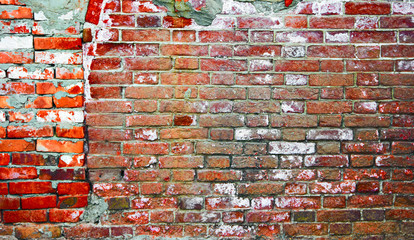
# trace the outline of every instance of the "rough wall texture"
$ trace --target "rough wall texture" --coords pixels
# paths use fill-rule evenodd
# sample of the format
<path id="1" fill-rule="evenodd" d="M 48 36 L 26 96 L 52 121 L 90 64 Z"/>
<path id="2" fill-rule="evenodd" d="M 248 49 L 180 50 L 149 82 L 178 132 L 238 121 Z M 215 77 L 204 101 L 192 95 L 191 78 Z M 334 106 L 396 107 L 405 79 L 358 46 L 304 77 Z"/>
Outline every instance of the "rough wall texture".
<path id="1" fill-rule="evenodd" d="M 191 19 L 177 17 L 185 15 L 170 11 L 185 4 L 184 13 L 189 2 L 194 12 L 207 10 L 204 1 L 176 1 L 172 9 L 158 2 L 122 0 L 90 0 L 85 19 L 82 59 L 79 17 L 73 17 L 73 27 L 56 23 L 56 29 L 36 26 L 53 26 L 36 13 L 34 1 L 23 7 L 15 0 L 0 0 L 2 5 L 0 47 L 1 106 L 3 110 L 0 149 L 3 153 L 0 162 L 0 207 L 2 214 L 0 233 L 5 238 L 128 238 L 160 238 L 321 239 L 414 239 L 414 114 L 414 19 L 414 3 L 369 1 L 339 2 L 302 2 L 290 9 L 280 12 L 273 11 L 282 4 L 290 5 L 293 1 L 255 2 L 221 1 L 221 11 L 208 27 L 196 13 Z M 81 15 L 84 3 L 73 1 L 78 7 Z M 83 96 L 86 118 L 83 124 Z M 84 137 L 88 141 L 84 150 Z"/>
<path id="2" fill-rule="evenodd" d="M 87 1 L 64 1 L 0 0 L 0 54 L 0 126 L 0 195 L 0 207 L 2 214 L 0 236 L 6 235 L 5 239 L 12 239 L 10 235 L 23 238 L 58 237 L 62 232 L 59 222 L 77 222 L 87 203 L 90 186 L 86 179 L 84 140 L 83 85 L 81 24 L 79 20 L 83 21 L 87 5 Z M 39 226 L 29 225 L 13 225 L 20 222 L 41 223 L 50 222 Z"/>

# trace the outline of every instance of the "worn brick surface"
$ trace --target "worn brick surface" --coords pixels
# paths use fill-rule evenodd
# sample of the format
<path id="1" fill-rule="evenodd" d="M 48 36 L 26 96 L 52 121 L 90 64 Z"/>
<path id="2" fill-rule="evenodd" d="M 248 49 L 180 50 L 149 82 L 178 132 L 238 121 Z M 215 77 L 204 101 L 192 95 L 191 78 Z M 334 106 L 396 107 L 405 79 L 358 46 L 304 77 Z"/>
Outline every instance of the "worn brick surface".
<path id="1" fill-rule="evenodd" d="M 300 1 L 276 1 L 273 6 L 294 6 L 281 12 L 266 11 L 273 3 L 223 0 L 223 8 L 210 26 L 199 26 L 195 20 L 168 13 L 168 9 L 152 1 L 120 0 L 90 0 L 83 23 L 69 23 L 66 30 L 58 31 L 31 6 L 16 0 L 0 0 L 0 239 L 41 239 L 50 238 L 73 239 L 129 239 L 134 237 L 218 239 L 414 239 L 414 116 L 414 4 L 408 1 Z M 177 13 L 191 5 L 196 11 L 205 10 L 207 1 L 172 1 Z"/>

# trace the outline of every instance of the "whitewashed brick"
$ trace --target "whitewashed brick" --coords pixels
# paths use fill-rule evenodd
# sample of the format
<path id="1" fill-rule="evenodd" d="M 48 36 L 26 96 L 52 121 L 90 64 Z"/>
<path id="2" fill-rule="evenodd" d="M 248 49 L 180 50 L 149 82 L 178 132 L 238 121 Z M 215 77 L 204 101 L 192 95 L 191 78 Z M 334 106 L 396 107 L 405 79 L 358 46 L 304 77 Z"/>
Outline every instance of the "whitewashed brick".
<path id="1" fill-rule="evenodd" d="M 287 142 L 281 141 L 279 142 L 270 142 L 269 145 L 270 148 L 269 151 L 270 154 L 310 154 L 315 153 L 315 143 L 292 142 Z"/>

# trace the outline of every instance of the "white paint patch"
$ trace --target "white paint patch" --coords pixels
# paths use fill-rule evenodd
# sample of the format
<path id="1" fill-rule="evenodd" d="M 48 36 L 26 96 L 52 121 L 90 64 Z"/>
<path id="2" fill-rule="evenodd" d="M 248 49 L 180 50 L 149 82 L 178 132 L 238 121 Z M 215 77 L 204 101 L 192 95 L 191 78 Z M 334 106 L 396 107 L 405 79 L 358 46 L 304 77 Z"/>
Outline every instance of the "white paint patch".
<path id="1" fill-rule="evenodd" d="M 64 155 L 60 156 L 60 160 L 64 162 L 68 165 L 72 163 L 73 161 L 77 162 L 74 164 L 78 166 L 84 161 L 84 154 L 81 154 L 77 155 L 72 155 L 74 156 L 68 155 Z"/>
<path id="2" fill-rule="evenodd" d="M 101 41 L 103 42 L 108 41 L 113 37 L 113 33 L 108 29 L 104 28 L 105 29 L 101 29 L 97 31 L 96 37 L 96 41 Z"/>
<path id="3" fill-rule="evenodd" d="M 314 2 L 313 6 L 317 6 L 318 10 L 317 11 L 317 15 L 336 14 L 343 14 L 342 5 L 342 3 L 340 2 L 335 2 L 331 0 L 330 1 L 328 0 L 328 1 L 317 3 L 319 2 Z"/>
<path id="4" fill-rule="evenodd" d="M 5 112 L 1 111 L 0 112 L 0 122 L 5 122 L 6 121 L 6 117 Z"/>
<path id="5" fill-rule="evenodd" d="M 220 226 L 214 230 L 215 234 L 221 236 L 241 236 L 251 231 L 251 228 L 246 228 L 242 226 L 234 225 L 222 225 Z"/>
<path id="6" fill-rule="evenodd" d="M 349 33 L 343 32 L 326 32 L 326 38 L 327 42 L 333 42 L 344 43 L 349 42 Z"/>
<path id="7" fill-rule="evenodd" d="M 132 221 L 137 221 L 142 217 L 148 217 L 148 213 L 146 212 L 134 212 L 136 213 L 127 216 L 128 219 Z"/>
<path id="8" fill-rule="evenodd" d="M 410 2 L 395 2 L 393 3 L 392 4 L 393 13 L 395 14 L 405 14 L 410 15 L 414 14 L 414 3 Z"/>
<path id="9" fill-rule="evenodd" d="M 301 180 L 310 180 L 315 178 L 316 173 L 312 170 L 304 170 L 300 171 L 296 177 L 296 179 L 300 181 Z"/>
<path id="10" fill-rule="evenodd" d="M 285 57 L 300 58 L 305 56 L 305 47 L 301 46 L 284 46 L 283 49 L 284 55 Z"/>
<path id="11" fill-rule="evenodd" d="M 157 140 L 158 138 L 157 131 L 154 129 L 143 129 L 142 132 L 137 132 L 136 134 L 136 138 L 139 138 L 151 141 Z"/>
<path id="12" fill-rule="evenodd" d="M 290 33 L 284 34 L 285 36 L 288 40 L 288 42 L 293 43 L 305 43 L 309 40 L 307 38 L 299 35 L 295 32 Z M 284 35 L 283 34 L 279 35 L 280 34 L 276 34 L 276 41 L 283 42 L 283 37 L 280 35 Z"/>
<path id="13" fill-rule="evenodd" d="M 263 71 L 274 68 L 273 67 L 273 64 L 271 60 L 259 60 L 255 59 L 257 60 L 251 60 L 250 63 L 250 71 Z"/>
<path id="14" fill-rule="evenodd" d="M 0 70 L 0 78 L 5 78 L 6 76 L 6 72 L 4 70 Z"/>
<path id="15" fill-rule="evenodd" d="M 4 50 L 23 49 L 28 49 L 33 48 L 33 36 L 22 37 L 12 36 L 7 36 L 0 38 L 0 50 Z"/>
<path id="16" fill-rule="evenodd" d="M 69 12 L 58 17 L 58 19 L 63 20 L 72 20 L 75 13 L 76 15 L 79 11 L 79 9 L 75 9 L 74 11 L 69 11 Z"/>
<path id="17" fill-rule="evenodd" d="M 234 197 L 236 198 L 231 198 L 231 203 L 233 207 L 242 208 L 246 208 L 250 207 L 250 202 L 248 198 L 240 198 Z"/>
<path id="18" fill-rule="evenodd" d="M 304 75 L 297 75 L 287 74 L 285 77 L 285 84 L 288 85 L 298 86 L 302 85 L 306 85 L 308 80 L 307 81 L 308 76 Z"/>
<path id="19" fill-rule="evenodd" d="M 360 29 L 372 29 L 376 27 L 377 26 L 378 18 L 379 17 L 368 17 L 364 16 L 362 17 L 357 17 L 355 23 L 355 28 Z"/>
<path id="20" fill-rule="evenodd" d="M 45 15 L 43 11 L 38 11 L 40 12 L 35 12 L 34 15 L 34 20 L 39 21 L 44 21 L 49 19 L 45 16 Z"/>
<path id="21" fill-rule="evenodd" d="M 304 110 L 304 102 L 288 101 L 284 101 L 286 102 L 282 102 L 281 106 L 282 112 L 287 113 L 302 113 Z"/>
<path id="22" fill-rule="evenodd" d="M 254 198 L 252 201 L 252 208 L 257 209 L 271 209 L 272 207 L 273 202 L 273 198 L 271 197 L 262 197 L 258 198 Z"/>
<path id="23" fill-rule="evenodd" d="M 82 111 L 70 111 L 58 110 L 54 111 L 49 111 L 45 117 L 40 117 L 38 116 L 36 117 L 37 121 L 42 122 L 77 122 L 81 123 L 84 119 L 84 115 Z"/>
<path id="24" fill-rule="evenodd" d="M 273 138 L 271 139 L 279 138 L 281 135 L 281 131 L 277 129 L 254 129 L 244 128 L 240 128 L 235 130 L 235 140 L 245 140 L 260 139 L 264 139 L 268 137 Z"/>
<path id="25" fill-rule="evenodd" d="M 38 80 L 51 78 L 53 75 L 54 69 L 52 68 L 38 69 L 33 70 L 35 71 L 29 72 L 26 68 L 22 67 L 10 67 L 8 70 L 8 78 L 17 79 L 24 79 L 22 78 L 34 79 Z"/>
<path id="26" fill-rule="evenodd" d="M 223 8 L 222 12 L 223 14 L 234 15 L 251 15 L 257 13 L 256 9 L 253 4 L 245 2 L 242 2 L 230 0 L 222 0 L 223 4 Z"/>
<path id="27" fill-rule="evenodd" d="M 226 183 L 222 184 L 215 184 L 214 187 L 214 192 L 219 193 L 217 194 L 230 195 L 235 195 L 236 191 L 235 186 L 234 184 Z"/>
<path id="28" fill-rule="evenodd" d="M 414 69 L 414 60 L 408 60 L 404 61 L 399 61 L 398 64 L 398 68 L 401 70 L 413 71 Z"/>
<path id="29" fill-rule="evenodd" d="M 269 145 L 270 149 L 269 153 L 272 154 L 310 154 L 315 153 L 315 143 L 292 142 L 287 142 L 281 141 L 279 142 L 270 142 Z"/>
<path id="30" fill-rule="evenodd" d="M 77 65 L 82 63 L 82 53 L 58 52 L 60 53 L 42 52 L 36 52 L 35 55 L 35 61 L 40 63 L 51 64 L 75 64 Z"/>
<path id="31" fill-rule="evenodd" d="M 271 173 L 270 174 L 271 180 L 276 181 L 287 181 L 292 179 L 293 177 L 293 171 L 291 170 L 273 170 L 269 172 Z"/>
<path id="32" fill-rule="evenodd" d="M 308 131 L 307 135 L 307 139 L 314 140 L 353 140 L 353 133 L 352 129 L 327 129 L 329 130 L 321 129 L 313 129 Z"/>
<path id="33" fill-rule="evenodd" d="M 233 17 L 221 16 L 216 16 L 216 17 L 209 26 L 203 26 L 199 25 L 193 20 L 191 24 L 192 25 L 185 26 L 185 29 L 198 30 L 202 30 L 221 29 L 233 29 L 235 26 L 236 20 L 237 19 Z"/>
<path id="34" fill-rule="evenodd" d="M 360 102 L 359 105 L 366 110 L 371 111 L 376 111 L 378 104 L 375 102 Z"/>

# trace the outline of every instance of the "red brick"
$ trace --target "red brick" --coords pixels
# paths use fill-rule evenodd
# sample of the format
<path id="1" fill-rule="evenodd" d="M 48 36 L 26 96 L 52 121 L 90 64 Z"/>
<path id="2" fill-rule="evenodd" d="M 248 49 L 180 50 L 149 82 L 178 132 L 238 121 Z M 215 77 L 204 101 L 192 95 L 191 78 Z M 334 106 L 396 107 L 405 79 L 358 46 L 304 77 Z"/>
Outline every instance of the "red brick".
<path id="1" fill-rule="evenodd" d="M 381 3 L 373 2 L 374 3 L 367 2 L 369 3 L 363 2 L 349 2 L 345 3 L 345 12 L 346 14 L 355 15 L 386 15 L 390 13 L 391 11 L 391 7 L 390 3 L 385 3 L 379 2 Z"/>
<path id="2" fill-rule="evenodd" d="M 69 141 L 46 140 L 39 140 L 41 139 L 37 140 L 37 145 L 36 147 L 37 151 L 46 152 L 59 152 L 82 153 L 83 151 L 84 146 L 84 142 L 82 141 L 73 142 Z"/>
<path id="3" fill-rule="evenodd" d="M 85 104 L 86 105 L 85 107 L 89 114 L 87 117 L 91 118 L 95 118 L 93 117 L 96 116 L 89 113 L 125 113 L 132 112 L 132 103 L 129 101 L 90 101 Z M 119 119 L 123 119 L 123 117 L 119 115 L 115 116 L 112 117 L 112 120 L 106 119 L 106 116 L 112 116 L 110 115 L 101 115 L 103 118 L 103 120 L 110 120 L 105 122 L 110 125 L 120 121 L 123 122 Z"/>
<path id="4" fill-rule="evenodd" d="M 49 221 L 52 222 L 67 222 L 74 223 L 79 221 L 80 219 L 81 214 L 85 211 L 81 210 L 77 210 L 61 209 L 52 209 L 50 210 L 49 211 Z"/>
<path id="5" fill-rule="evenodd" d="M 399 232 L 399 228 L 397 223 L 393 222 L 359 222 L 354 224 L 354 233 L 363 235 L 382 234 L 390 234 L 397 233 Z"/>
<path id="6" fill-rule="evenodd" d="M 6 183 L 0 183 L 0 194 L 3 195 L 7 195 L 8 193 L 8 184 Z"/>
<path id="7" fill-rule="evenodd" d="M 364 142 L 358 143 L 348 142 L 350 143 L 342 143 L 342 149 L 343 153 L 384 153 L 388 152 L 389 148 L 389 144 L 387 143 Z"/>
<path id="8" fill-rule="evenodd" d="M 57 199 L 58 198 L 54 195 L 50 195 L 52 196 L 43 196 L 33 197 L 23 198 L 21 199 L 21 203 L 22 209 L 34 209 L 51 208 L 56 207 Z"/>
<path id="9" fill-rule="evenodd" d="M 300 29 L 301 28 L 307 28 L 307 17 L 305 16 L 286 16 L 285 19 L 285 26 L 287 27 Z"/>
<path id="10" fill-rule="evenodd" d="M 307 49 L 307 55 L 310 57 L 333 58 L 353 58 L 355 55 L 355 47 L 353 46 L 309 46 Z"/>
<path id="11" fill-rule="evenodd" d="M 0 197 L 0 209 L 2 210 L 15 209 L 19 209 L 20 207 L 20 199 L 17 197 Z"/>
<path id="12" fill-rule="evenodd" d="M 195 31 L 187 30 L 175 30 L 174 32 L 173 30 L 172 38 L 174 42 L 194 42 L 196 38 L 195 35 L 196 35 Z"/>
<path id="13" fill-rule="evenodd" d="M 354 167 L 367 167 L 372 166 L 374 161 L 373 156 L 361 155 L 351 155 L 351 165 Z"/>
<path id="14" fill-rule="evenodd" d="M 319 71 L 319 62 L 315 60 L 279 60 L 274 62 L 275 64 L 275 71 L 280 72 L 285 72 L 290 71 L 297 72 L 301 72 L 305 71 L 310 72 Z"/>
<path id="15" fill-rule="evenodd" d="M 387 183 L 383 183 L 383 192 L 386 193 L 390 194 L 390 193 L 409 194 L 413 194 L 414 190 L 414 183 L 410 182 L 385 182 Z"/>
<path id="16" fill-rule="evenodd" d="M 360 211 L 356 210 L 323 210 L 317 212 L 317 221 L 324 222 L 352 222 L 359 221 L 361 218 Z"/>
<path id="17" fill-rule="evenodd" d="M 35 150 L 35 146 L 34 142 L 28 142 L 24 140 L 1 140 L 0 143 L 0 152 L 20 152 L 31 151 Z"/>
<path id="18" fill-rule="evenodd" d="M 10 179 L 32 179 L 37 178 L 37 169 L 33 167 L 22 167 L 20 168 L 0 168 L 0 178 L 1 180 Z"/>
<path id="19" fill-rule="evenodd" d="M 171 225 L 150 225 L 146 226 L 139 226 L 135 227 L 135 235 L 141 236 L 142 235 L 150 236 L 155 237 L 160 237 L 162 238 L 163 236 L 168 237 L 181 237 L 183 233 L 183 226 Z"/>
<path id="20" fill-rule="evenodd" d="M 346 204 L 346 197 L 344 196 L 327 196 L 329 197 L 324 197 L 324 199 L 323 206 L 326 208 L 345 208 Z"/>
<path id="21" fill-rule="evenodd" d="M 21 126 L 8 126 L 7 129 L 7 134 L 9 138 L 19 138 L 40 137 L 49 137 L 53 136 L 53 127 L 49 126 L 45 126 L 37 128 L 38 127 L 33 127 L 28 125 L 25 125 Z"/>
<path id="22" fill-rule="evenodd" d="M 247 42 L 248 40 L 248 32 L 246 31 L 201 31 L 200 30 L 199 35 L 200 42 L 204 43 L 211 42 Z"/>
<path id="23" fill-rule="evenodd" d="M 414 51 L 412 46 L 408 45 L 385 45 L 381 47 L 382 52 L 381 55 L 383 57 L 413 57 L 414 55 Z"/>
<path id="24" fill-rule="evenodd" d="M 84 136 L 84 127 L 76 127 L 78 126 L 71 127 L 67 127 L 59 125 L 56 128 L 56 134 L 58 137 L 75 138 L 83 138 Z"/>
<path id="25" fill-rule="evenodd" d="M 92 60 L 92 63 L 90 69 L 93 70 L 112 70 L 119 69 L 121 66 L 121 59 L 119 58 L 96 58 Z"/>
<path id="26" fill-rule="evenodd" d="M 60 195 L 71 195 L 84 194 L 88 194 L 90 189 L 89 183 L 83 182 L 79 182 L 75 183 L 73 182 L 71 183 L 59 183 L 57 189 L 57 193 Z"/>
<path id="27" fill-rule="evenodd" d="M 347 66 L 346 67 L 347 71 L 392 71 L 393 69 L 394 62 L 393 61 L 381 60 L 350 60 L 346 62 Z"/>
<path id="28" fill-rule="evenodd" d="M 33 63 L 34 56 L 32 52 L 0 52 L 0 63 L 5 64 L 9 63 L 20 64 L 28 64 Z"/>
<path id="29" fill-rule="evenodd" d="M 170 56 L 174 55 L 185 56 L 204 56 L 208 55 L 208 46 L 190 45 L 178 44 L 180 45 L 167 44 L 169 45 L 162 45 L 161 48 L 161 54 L 163 55 Z"/>
<path id="30" fill-rule="evenodd" d="M 79 224 L 72 227 L 68 227 L 64 228 L 65 236 L 69 238 L 98 238 L 109 237 L 110 230 L 108 227 L 104 227 L 98 226 L 91 224 Z"/>
<path id="31" fill-rule="evenodd" d="M 3 218 L 5 223 L 27 222 L 45 222 L 47 221 L 46 210 L 20 210 L 18 211 L 4 211 L 3 214 Z"/>
<path id="32" fill-rule="evenodd" d="M 88 9 L 86 15 L 86 22 L 92 23 L 96 25 L 97 24 L 99 23 L 100 16 L 103 3 L 103 0 L 91 0 L 89 4 Z"/>
<path id="33" fill-rule="evenodd" d="M 237 18 L 238 22 L 238 27 L 241 28 L 254 28 L 252 29 L 259 28 L 277 28 L 281 26 L 282 26 L 283 22 L 280 18 L 258 17 L 239 17 Z"/>
<path id="34" fill-rule="evenodd" d="M 309 24 L 310 28 L 327 29 L 351 29 L 354 27 L 355 19 L 354 17 L 311 17 L 309 21 Z"/>
<path id="35" fill-rule="evenodd" d="M 387 102 L 385 103 L 381 103 L 379 106 L 379 111 L 380 113 L 397 114 L 402 114 L 406 113 L 409 114 L 414 112 L 414 102 Z"/>
<path id="36" fill-rule="evenodd" d="M 291 236 L 302 235 L 312 235 L 316 236 L 321 235 L 326 235 L 328 232 L 328 225 L 323 223 L 305 223 L 297 224 L 299 223 L 295 223 L 293 224 L 285 224 L 284 227 L 284 231 L 287 235 Z"/>
<path id="37" fill-rule="evenodd" d="M 361 59 L 368 58 L 379 58 L 380 54 L 380 47 L 378 46 L 361 46 L 356 48 L 356 56 Z"/>
<path id="38" fill-rule="evenodd" d="M 352 74 L 325 74 L 327 75 L 311 74 L 309 78 L 309 85 L 314 86 L 352 86 L 354 83 L 354 78 Z"/>
<path id="39" fill-rule="evenodd" d="M 11 8 L 14 10 L 6 11 L 8 10 L 3 10 L 0 15 L 0 19 L 31 19 L 33 18 L 33 14 L 31 9 L 27 7 L 18 7 L 16 8 Z"/>
<path id="40" fill-rule="evenodd" d="M 104 20 L 103 21 L 104 24 L 110 27 L 135 27 L 135 16 L 131 15 L 109 15 L 109 19 L 107 21 L 106 19 Z"/>
<path id="41" fill-rule="evenodd" d="M 124 146 L 124 154 L 136 154 L 157 155 L 161 155 L 168 154 L 169 143 L 125 143 Z"/>
<path id="42" fill-rule="evenodd" d="M 166 30 L 153 30 L 147 29 L 149 30 L 123 30 L 122 33 L 122 40 L 125 41 L 150 42 L 159 42 L 170 41 L 170 31 Z"/>
<path id="43" fill-rule="evenodd" d="M 88 78 L 90 84 L 132 84 L 132 77 L 133 77 L 131 72 L 114 73 L 108 72 L 91 72 Z"/>
<path id="44" fill-rule="evenodd" d="M 126 69 L 133 70 L 168 70 L 172 68 L 172 63 L 170 58 L 126 58 L 125 61 L 125 65 Z"/>
<path id="45" fill-rule="evenodd" d="M 395 32 L 385 31 L 359 31 L 357 32 L 351 32 L 351 42 L 354 43 L 395 43 L 396 41 L 396 36 Z"/>
<path id="46" fill-rule="evenodd" d="M 381 17 L 380 21 L 381 27 L 382 28 L 388 28 L 386 29 L 393 28 L 413 28 L 414 26 L 414 22 L 411 17 L 405 16 L 393 16 L 391 17 Z"/>
<path id="47" fill-rule="evenodd" d="M 351 112 L 352 110 L 352 104 L 349 102 L 336 101 L 324 102 L 319 102 L 313 101 L 307 103 L 307 112 L 310 114 L 331 113 L 329 114 L 336 113 L 344 113 Z"/>
<path id="48" fill-rule="evenodd" d="M 281 55 L 281 46 L 279 45 L 268 45 L 264 46 L 248 45 L 236 45 L 234 51 L 234 55 L 237 56 L 272 56 L 272 57 Z"/>
<path id="49" fill-rule="evenodd" d="M 82 47 L 82 39 L 80 38 L 35 38 L 34 41 L 34 46 L 36 50 L 51 49 L 69 50 L 68 49 L 74 50 L 81 49 Z"/>
<path id="50" fill-rule="evenodd" d="M 95 55 L 98 56 L 133 56 L 134 54 L 134 49 L 133 45 L 127 44 L 104 43 L 99 43 L 94 50 Z"/>

